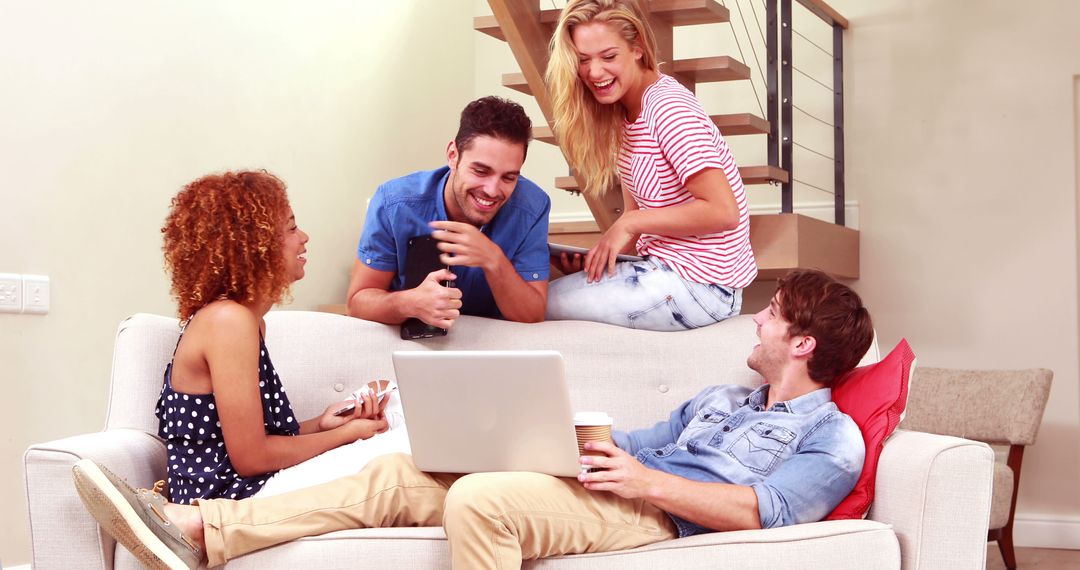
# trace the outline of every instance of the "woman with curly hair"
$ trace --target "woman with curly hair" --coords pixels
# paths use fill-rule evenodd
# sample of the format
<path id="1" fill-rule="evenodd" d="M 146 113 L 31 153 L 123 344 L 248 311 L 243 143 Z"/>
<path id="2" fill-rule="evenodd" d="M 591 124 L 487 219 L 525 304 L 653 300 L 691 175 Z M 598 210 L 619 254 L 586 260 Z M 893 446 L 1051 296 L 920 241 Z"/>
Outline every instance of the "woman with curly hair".
<path id="1" fill-rule="evenodd" d="M 389 397 L 380 403 L 369 388 L 363 389 L 351 414 L 336 416 L 343 403 L 332 404 L 319 417 L 298 422 L 264 345 L 265 323 L 263 318 L 270 308 L 288 295 L 290 285 L 305 276 L 307 234 L 298 228 L 282 181 L 269 173 L 248 171 L 209 175 L 186 185 L 174 199 L 163 227 L 165 260 L 179 308 L 181 335 L 171 363 L 166 367 L 163 386 L 155 411 L 159 421 L 159 435 L 167 441 L 168 487 L 172 502 L 187 504 L 198 498 L 246 498 L 259 492 L 276 471 L 299 464 L 322 453 L 387 430 L 384 408 Z"/>
<path id="2" fill-rule="evenodd" d="M 728 146 L 693 94 L 671 77 L 659 72 L 654 36 L 636 0 L 570 0 L 562 11 L 552 40 L 546 79 L 552 102 L 555 131 L 570 164 L 584 183 L 584 191 L 596 196 L 620 182 L 625 211 L 584 257 L 560 263 L 571 274 L 551 283 L 546 318 L 588 320 L 651 330 L 683 330 L 711 324 L 740 313 L 742 289 L 753 281 L 758 271 L 749 240 L 749 217 L 743 182 Z M 645 260 L 617 262 L 617 255 L 633 244 Z"/>

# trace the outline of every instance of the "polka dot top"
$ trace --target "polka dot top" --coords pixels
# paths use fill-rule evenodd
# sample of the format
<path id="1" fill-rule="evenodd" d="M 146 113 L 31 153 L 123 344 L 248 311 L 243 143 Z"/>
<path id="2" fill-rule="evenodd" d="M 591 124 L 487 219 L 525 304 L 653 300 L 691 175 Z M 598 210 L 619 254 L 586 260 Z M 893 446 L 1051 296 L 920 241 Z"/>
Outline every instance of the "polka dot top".
<path id="1" fill-rule="evenodd" d="M 195 499 L 225 498 L 238 499 L 250 497 L 259 491 L 273 472 L 247 477 L 238 475 L 226 450 L 213 394 L 185 394 L 174 391 L 171 385 L 172 361 L 166 367 L 163 386 L 155 410 L 159 423 L 158 435 L 166 440 L 168 461 L 168 488 L 171 502 L 188 505 Z M 260 335 L 259 384 L 263 405 L 264 428 L 268 435 L 298 435 L 300 427 Z"/>

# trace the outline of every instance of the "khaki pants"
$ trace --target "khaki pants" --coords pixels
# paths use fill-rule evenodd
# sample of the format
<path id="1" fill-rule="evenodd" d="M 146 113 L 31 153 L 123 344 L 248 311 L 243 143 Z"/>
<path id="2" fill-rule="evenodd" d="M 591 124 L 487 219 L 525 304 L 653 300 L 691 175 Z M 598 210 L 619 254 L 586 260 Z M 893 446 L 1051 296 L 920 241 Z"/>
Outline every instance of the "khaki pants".
<path id="1" fill-rule="evenodd" d="M 448 538 L 454 568 L 520 568 L 521 560 L 566 554 L 627 549 L 676 537 L 676 528 L 664 512 L 642 500 L 625 500 L 611 493 L 585 490 L 577 480 L 533 473 L 511 472 L 462 475 L 419 472 L 409 455 L 395 454 L 377 458 L 359 473 L 321 485 L 271 497 L 241 500 L 202 500 L 197 503 L 203 518 L 206 548 L 211 567 L 243 554 L 298 538 L 351 528 L 443 525 Z"/>

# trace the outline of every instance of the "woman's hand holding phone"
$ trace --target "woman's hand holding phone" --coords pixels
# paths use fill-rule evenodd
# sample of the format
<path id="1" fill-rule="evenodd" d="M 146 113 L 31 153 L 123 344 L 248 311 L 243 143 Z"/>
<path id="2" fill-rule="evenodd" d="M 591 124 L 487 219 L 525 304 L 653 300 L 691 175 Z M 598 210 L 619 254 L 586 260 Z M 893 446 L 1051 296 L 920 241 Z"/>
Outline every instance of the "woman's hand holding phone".
<path id="1" fill-rule="evenodd" d="M 322 431 L 339 427 L 353 420 L 384 420 L 384 411 L 389 401 L 390 394 L 397 389 L 396 385 L 391 385 L 390 381 L 382 380 L 372 382 L 353 393 L 351 398 L 343 402 L 338 402 L 327 407 L 320 419 L 319 428 Z"/>

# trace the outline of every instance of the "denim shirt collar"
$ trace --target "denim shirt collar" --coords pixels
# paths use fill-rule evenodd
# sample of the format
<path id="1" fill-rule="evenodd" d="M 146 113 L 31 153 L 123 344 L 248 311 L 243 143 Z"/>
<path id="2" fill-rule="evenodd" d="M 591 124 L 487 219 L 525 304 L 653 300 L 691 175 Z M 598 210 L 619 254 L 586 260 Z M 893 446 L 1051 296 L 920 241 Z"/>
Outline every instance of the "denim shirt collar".
<path id="1" fill-rule="evenodd" d="M 831 401 L 831 388 L 821 388 L 787 401 L 775 403 L 770 411 L 781 411 L 796 414 L 806 414 L 812 412 L 822 405 Z M 765 411 L 764 407 L 768 401 L 769 384 L 765 384 L 752 392 L 741 402 L 743 406 L 750 406 L 757 411 Z"/>

